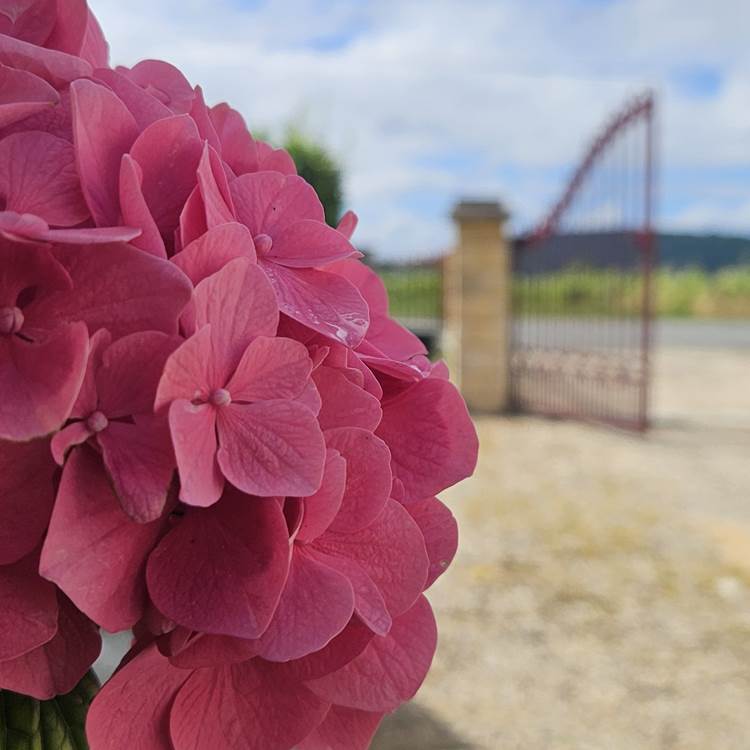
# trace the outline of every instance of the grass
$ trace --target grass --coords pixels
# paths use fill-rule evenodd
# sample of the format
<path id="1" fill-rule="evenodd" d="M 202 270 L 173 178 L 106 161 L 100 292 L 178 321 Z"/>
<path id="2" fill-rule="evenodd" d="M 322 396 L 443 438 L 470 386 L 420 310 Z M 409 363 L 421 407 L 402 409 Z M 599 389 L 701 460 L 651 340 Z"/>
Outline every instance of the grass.
<path id="1" fill-rule="evenodd" d="M 522 314 L 606 315 L 623 316 L 640 314 L 643 289 L 640 274 L 585 268 L 572 268 L 558 273 L 515 278 L 513 284 L 513 308 Z M 697 268 L 675 269 L 663 268 L 656 271 L 653 278 L 655 312 L 657 316 L 692 318 L 750 318 L 750 264 L 725 268 L 713 274 Z M 380 274 L 389 292 L 392 315 L 402 318 L 440 317 L 442 306 L 442 280 L 438 268 L 420 268 L 381 269 Z"/>
<path id="2" fill-rule="evenodd" d="M 383 269 L 378 272 L 389 293 L 391 315 L 402 318 L 436 318 L 442 316 L 442 279 L 441 272 L 436 268 L 416 268 Z"/>
<path id="3" fill-rule="evenodd" d="M 541 314 L 598 315 L 639 315 L 642 303 L 643 283 L 640 274 L 581 268 L 546 275 L 515 280 L 513 285 L 514 307 L 521 312 Z M 657 316 L 692 318 L 750 318 L 750 265 L 725 268 L 713 274 L 696 268 L 676 269 L 663 268 L 656 271 L 653 278 L 654 300 L 654 311 Z"/>

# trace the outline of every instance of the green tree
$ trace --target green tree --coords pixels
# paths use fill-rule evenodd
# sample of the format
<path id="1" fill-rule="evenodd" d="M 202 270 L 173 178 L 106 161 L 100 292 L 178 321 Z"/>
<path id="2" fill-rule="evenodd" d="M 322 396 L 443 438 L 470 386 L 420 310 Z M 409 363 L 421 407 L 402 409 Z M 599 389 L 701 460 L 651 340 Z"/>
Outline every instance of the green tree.
<path id="1" fill-rule="evenodd" d="M 292 127 L 287 132 L 283 147 L 289 152 L 295 163 L 299 175 L 314 187 L 324 207 L 326 220 L 329 225 L 335 226 L 341 217 L 343 197 L 341 168 L 333 156 L 321 145 L 317 143 L 297 128 Z"/>

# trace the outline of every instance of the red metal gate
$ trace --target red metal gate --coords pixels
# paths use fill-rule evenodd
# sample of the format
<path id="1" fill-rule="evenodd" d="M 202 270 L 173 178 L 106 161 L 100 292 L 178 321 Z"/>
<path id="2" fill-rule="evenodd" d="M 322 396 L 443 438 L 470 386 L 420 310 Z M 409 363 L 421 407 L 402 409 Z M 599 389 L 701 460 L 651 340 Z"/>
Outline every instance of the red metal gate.
<path id="1" fill-rule="evenodd" d="M 609 123 L 594 142 L 559 201 L 535 231 L 514 243 L 513 316 L 511 371 L 511 399 L 519 411 L 602 422 L 641 431 L 648 427 L 649 352 L 651 341 L 651 275 L 655 253 L 652 229 L 654 150 L 654 99 L 650 93 L 632 102 Z"/>

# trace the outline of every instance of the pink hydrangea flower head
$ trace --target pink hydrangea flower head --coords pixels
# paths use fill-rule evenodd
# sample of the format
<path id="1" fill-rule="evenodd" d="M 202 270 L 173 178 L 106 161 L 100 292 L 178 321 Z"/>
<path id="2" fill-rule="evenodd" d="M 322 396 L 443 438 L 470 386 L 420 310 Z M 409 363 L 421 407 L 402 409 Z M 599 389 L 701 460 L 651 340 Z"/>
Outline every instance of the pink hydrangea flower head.
<path id="1" fill-rule="evenodd" d="M 170 63 L 147 59 L 128 68 L 108 66 L 106 41 L 85 0 L 11 0 L 0 8 L 0 452 L 0 687 L 45 700 L 72 690 L 100 653 L 99 629 L 134 632 L 133 647 L 94 701 L 86 725 L 91 750 L 366 750 L 382 717 L 415 695 L 429 668 L 436 642 L 435 620 L 423 593 L 445 572 L 457 549 L 456 520 L 435 495 L 471 473 L 477 460 L 476 432 L 443 363 L 431 363 L 420 340 L 389 317 L 387 290 L 350 242 L 358 219 L 349 211 L 331 228 L 314 189 L 298 176 L 290 154 L 253 138 L 241 115 L 227 104 L 215 104 Z"/>

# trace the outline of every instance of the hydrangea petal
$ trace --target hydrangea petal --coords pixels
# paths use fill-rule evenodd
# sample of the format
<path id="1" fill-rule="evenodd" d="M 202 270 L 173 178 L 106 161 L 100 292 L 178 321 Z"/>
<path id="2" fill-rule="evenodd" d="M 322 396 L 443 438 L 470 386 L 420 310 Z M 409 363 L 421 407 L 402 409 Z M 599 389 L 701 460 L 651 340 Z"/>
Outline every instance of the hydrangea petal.
<path id="1" fill-rule="evenodd" d="M 353 589 L 355 597 L 355 611 L 360 620 L 375 634 L 384 635 L 388 633 L 392 625 L 392 617 L 389 611 L 384 597 L 378 587 L 358 561 L 346 557 L 329 554 L 325 549 L 321 549 L 317 543 L 312 543 L 311 548 L 311 553 L 316 559 L 341 573 L 347 577 Z"/>
<path id="2" fill-rule="evenodd" d="M 5 65 L 0 65 L 0 128 L 4 128 L 34 114 L 51 108 L 60 102 L 60 97 L 56 90 L 41 78 L 31 73 L 9 67 Z"/>
<path id="3" fill-rule="evenodd" d="M 225 102 L 210 108 L 209 113 L 212 123 L 221 143 L 221 156 L 231 167 L 235 174 L 239 175 L 248 172 L 254 172 L 258 170 L 258 159 L 256 143 L 252 137 L 241 114 L 230 107 Z"/>
<path id="4" fill-rule="evenodd" d="M 89 212 L 82 195 L 76 165 L 74 149 L 68 141 L 48 133 L 36 131 L 12 133 L 0 141 L 0 195 L 5 201 L 4 209 L 41 216 L 47 223 L 62 226 L 70 226 L 78 224 L 88 218 Z"/>
<path id="5" fill-rule="evenodd" d="M 301 743 L 297 746 L 297 750 L 367 750 L 383 717 L 383 713 L 362 711 L 341 706 L 333 705 L 330 709 L 323 722 Z"/>
<path id="6" fill-rule="evenodd" d="M 222 146 L 216 129 L 210 115 L 210 111 L 205 102 L 202 90 L 200 86 L 196 86 L 194 90 L 194 97 L 191 108 L 190 113 L 197 126 L 202 139 L 213 149 L 218 153 L 221 153 Z"/>
<path id="7" fill-rule="evenodd" d="M 339 428 L 326 431 L 325 436 L 327 446 L 338 451 L 346 461 L 346 485 L 340 510 L 329 527 L 331 531 L 347 533 L 360 530 L 371 524 L 382 512 L 388 500 L 392 483 L 390 467 L 390 452 L 385 443 L 370 432 L 360 428 Z"/>
<path id="8" fill-rule="evenodd" d="M 206 401 L 214 390 L 224 387 L 228 369 L 216 352 L 215 339 L 212 335 L 211 324 L 203 326 L 200 330 L 185 341 L 167 358 L 158 385 L 154 405 L 154 409 L 160 409 L 175 399 L 196 400 Z"/>
<path id="9" fill-rule="evenodd" d="M 227 386 L 233 401 L 258 401 L 278 399 L 294 399 L 300 396 L 308 382 L 312 369 L 312 363 L 306 347 L 291 339 L 260 336 L 250 342 Z"/>
<path id="10" fill-rule="evenodd" d="M 357 617 L 353 617 L 345 629 L 323 648 L 305 657 L 278 665 L 280 671 L 299 681 L 310 681 L 337 671 L 352 661 L 363 652 L 374 636 L 371 630 L 362 623 Z"/>
<path id="11" fill-rule="evenodd" d="M 347 257 L 357 252 L 340 232 L 319 221 L 306 219 L 294 223 L 280 231 L 278 236 L 274 237 L 271 249 L 264 257 L 268 260 L 289 267 L 306 268 L 324 265 Z"/>
<path id="12" fill-rule="evenodd" d="M 326 336 L 355 348 L 364 337 L 368 326 L 369 314 L 366 304 L 354 286 L 340 276 L 316 269 L 289 269 L 273 263 L 265 262 L 260 259 L 259 264 L 269 279 L 276 293 L 281 311 L 293 319 Z"/>
<path id="13" fill-rule="evenodd" d="M 107 328 L 115 339 L 136 331 L 155 330 L 175 335 L 180 314 L 191 297 L 192 289 L 190 282 L 179 269 L 169 262 L 152 256 L 128 245 L 116 243 L 111 245 L 97 246 L 72 245 L 55 247 L 55 255 L 66 269 L 73 281 L 74 289 L 56 293 L 30 305 L 28 319 L 68 321 L 84 320 L 92 333 L 101 328 Z M 148 284 L 142 283 L 145 278 L 150 279 Z"/>
<path id="14" fill-rule="evenodd" d="M 57 631 L 58 607 L 54 586 L 40 577 L 37 572 L 38 553 L 33 553 L 10 565 L 0 566 L 0 662 L 15 658 L 36 648 L 52 639 Z"/>
<path id="15" fill-rule="evenodd" d="M 120 214 L 119 195 L 119 173 L 122 156 L 131 148 L 139 133 L 138 126 L 126 106 L 111 90 L 90 80 L 79 80 L 71 84 L 71 98 L 76 156 L 83 191 L 95 222 L 103 226 L 117 225 Z"/>
<path id="16" fill-rule="evenodd" d="M 186 200 L 196 185 L 196 173 L 202 150 L 202 144 L 195 123 L 186 115 L 177 115 L 153 123 L 140 134 L 132 147 L 130 154 L 143 170 L 142 192 L 150 211 L 167 245 L 171 245 L 171 235 L 178 225 L 180 212 Z M 163 148 L 165 143 L 171 144 L 168 149 Z"/>
<path id="17" fill-rule="evenodd" d="M 164 637 L 170 645 L 168 656 L 171 664 L 182 669 L 194 669 L 218 666 L 242 662 L 257 656 L 260 643 L 257 639 L 242 639 L 236 637 L 193 632 L 179 626 Z M 162 647 L 160 642 L 160 650 L 165 653 Z M 177 642 L 182 639 L 182 643 Z"/>
<path id="18" fill-rule="evenodd" d="M 102 450 L 103 458 L 122 508 L 129 517 L 140 523 L 147 523 L 160 517 L 166 507 L 168 493 L 176 464 L 170 436 L 169 424 L 165 416 L 142 415 L 135 418 L 134 423 L 111 422 L 105 430 L 98 434 L 98 442 Z"/>
<path id="19" fill-rule="evenodd" d="M 93 67 L 103 67 L 108 64 L 109 56 L 109 47 L 98 22 L 93 13 L 89 10 L 87 16 L 86 26 L 83 41 L 79 53 L 79 57 L 87 62 Z"/>
<path id="20" fill-rule="evenodd" d="M 119 200 L 123 221 L 127 224 L 139 227 L 142 233 L 131 242 L 137 247 L 157 257 L 163 258 L 167 257 L 165 245 L 158 228 L 149 209 L 142 192 L 142 181 L 143 177 L 141 167 L 127 154 L 122 155 L 119 177 Z"/>
<path id="21" fill-rule="evenodd" d="M 205 209 L 207 227 L 211 228 L 218 225 L 233 221 L 234 215 L 232 208 L 232 200 L 226 176 L 219 157 L 209 143 L 205 142 L 197 173 L 198 185 Z"/>
<path id="22" fill-rule="evenodd" d="M 149 59 L 140 61 L 128 71 L 121 69 L 130 79 L 154 95 L 172 111 L 177 114 L 186 114 L 190 112 L 195 95 L 192 87 L 183 74 L 174 66 L 167 62 L 160 60 Z"/>
<path id="23" fill-rule="evenodd" d="M 458 543 L 458 526 L 450 510 L 436 496 L 422 500 L 410 503 L 406 506 L 408 511 L 418 525 L 423 535 L 430 563 L 430 567 L 425 589 L 430 587 L 435 581 L 448 567 L 456 554 Z"/>
<path id="24" fill-rule="evenodd" d="M 290 750 L 321 722 L 330 704 L 315 696 L 308 688 L 277 673 L 274 666 L 257 658 L 246 662 L 221 668 L 195 671 L 179 691 L 171 712 L 170 731 L 175 750 L 202 750 L 220 747 L 224 750 Z"/>
<path id="25" fill-rule="evenodd" d="M 342 561 L 356 562 L 375 584 L 383 596 L 391 615 L 396 617 L 410 607 L 422 591 L 427 577 L 429 565 L 424 539 L 418 526 L 400 503 L 392 499 L 387 502 L 383 511 L 373 523 L 355 533 L 336 533 L 330 530 L 315 541 L 315 548 Z"/>
<path id="26" fill-rule="evenodd" d="M 0 476 L 2 480 L 0 487 L 0 566 L 16 562 L 30 553 L 39 543 L 48 523 L 54 498 L 54 483 L 55 465 L 50 453 L 48 440 L 43 439 L 22 443 L 0 442 Z"/>
<path id="27" fill-rule="evenodd" d="M 373 638 L 363 652 L 341 670 L 307 683 L 316 694 L 336 704 L 365 711 L 378 712 L 392 711 L 413 696 L 421 685 L 429 669 L 437 644 L 437 631 L 433 614 L 427 601 L 422 595 L 412 608 L 397 619 L 388 635 Z"/>
<path id="28" fill-rule="evenodd" d="M 301 524 L 297 532 L 296 539 L 303 543 L 312 541 L 323 533 L 328 528 L 340 509 L 346 485 L 347 462 L 338 451 L 328 448 L 326 452 L 326 459 L 321 486 L 316 493 L 306 498 L 304 502 L 304 512 Z"/>
<path id="29" fill-rule="evenodd" d="M 217 444 L 216 433 L 216 413 L 214 408 L 208 404 L 195 405 L 185 399 L 179 399 L 172 402 L 169 411 L 169 423 L 180 481 L 180 499 L 187 504 L 199 507 L 206 507 L 215 503 L 221 495 L 224 485 L 224 479 L 220 472 L 216 457 Z"/>
<path id="30" fill-rule="evenodd" d="M 436 494 L 471 474 L 476 464 L 478 449 L 477 436 L 463 400 L 453 385 L 441 379 L 428 379 L 417 383 L 400 394 L 383 402 L 383 418 L 376 432 L 388 445 L 391 451 L 393 472 L 403 483 L 407 499 L 419 499 Z M 430 435 L 429 444 L 425 444 L 424 435 Z"/>
<path id="31" fill-rule="evenodd" d="M 64 464 L 67 454 L 72 448 L 85 442 L 94 434 L 84 421 L 76 421 L 66 426 L 62 429 L 53 435 L 50 446 L 51 453 L 56 463 L 61 466 Z"/>
<path id="32" fill-rule="evenodd" d="M 88 348 L 88 333 L 83 322 L 60 326 L 39 342 L 30 343 L 13 336 L 0 338 L 0 391 L 3 395 L 0 405 L 0 439 L 27 440 L 46 435 L 60 427 L 69 415 L 83 379 Z"/>
<path id="33" fill-rule="evenodd" d="M 362 388 L 354 383 L 341 370 L 323 365 L 315 370 L 313 378 L 321 396 L 322 404 L 319 419 L 322 429 L 345 427 L 357 427 L 372 431 L 376 429 L 382 417 L 382 411 L 379 400 Z"/>
<path id="34" fill-rule="evenodd" d="M 27 71 L 40 77 L 59 89 L 75 79 L 89 77 L 93 71 L 91 65 L 81 58 L 66 53 L 51 49 L 47 49 L 4 35 L 0 33 L 0 63 L 18 69 Z"/>
<path id="35" fill-rule="evenodd" d="M 96 373 L 96 384 L 100 407 L 110 419 L 148 413 L 152 411 L 155 395 L 166 361 L 182 341 L 179 337 L 171 336 L 159 331 L 140 331 L 121 338 L 110 345 L 102 354 L 101 366 Z"/>
<path id="36" fill-rule="evenodd" d="M 101 640 L 97 626 L 70 603 L 66 597 L 59 595 L 59 610 L 57 631 L 52 639 L 35 649 L 10 661 L 0 661 L 0 687 L 42 700 L 47 700 L 71 691 L 97 659 L 101 649 Z"/>
<path id="37" fill-rule="evenodd" d="M 192 673 L 171 666 L 166 658 L 160 654 L 155 645 L 151 645 L 126 663 L 103 687 L 93 701 L 87 714 L 86 734 L 92 750 L 174 750 L 169 738 L 169 712 L 177 692 Z"/>
<path id="38" fill-rule="evenodd" d="M 255 247 L 249 231 L 244 225 L 235 222 L 231 222 L 215 226 L 186 246 L 183 250 L 172 257 L 172 262 L 179 266 L 194 284 L 221 270 L 228 262 L 236 258 L 247 257 L 253 263 L 256 259 Z"/>
<path id="39" fill-rule="evenodd" d="M 70 415 L 71 418 L 83 419 L 96 410 L 99 403 L 96 380 L 96 374 L 101 365 L 103 353 L 111 343 L 112 337 L 108 330 L 101 328 L 90 337 L 89 350 L 84 378 L 82 384 Z"/>
<path id="40" fill-rule="evenodd" d="M 197 285 L 194 296 L 195 320 L 197 329 L 211 323 L 217 356 L 221 356 L 224 369 L 222 378 L 226 381 L 252 339 L 258 335 L 274 336 L 278 323 L 278 308 L 273 291 L 259 268 L 247 258 L 239 258 L 231 261 L 219 271 Z"/>
<path id="41" fill-rule="evenodd" d="M 261 637 L 260 655 L 271 661 L 286 661 L 301 658 L 324 647 L 345 628 L 352 616 L 354 607 L 354 594 L 351 585 L 346 577 L 306 553 L 303 549 L 296 547 L 292 556 L 288 578 L 277 609 L 268 628 Z"/>
<path id="42" fill-rule="evenodd" d="M 242 175 L 231 182 L 230 187 L 238 220 L 249 228 L 253 236 L 263 233 L 273 237 L 287 227 L 302 219 L 311 219 L 324 223 L 324 210 L 313 188 L 301 178 L 295 175 L 286 176 L 277 172 L 264 171 Z"/>
<path id="43" fill-rule="evenodd" d="M 286 523 L 278 503 L 248 497 L 229 489 L 220 502 L 205 510 L 191 509 L 160 543 L 149 559 L 147 570 L 148 589 L 152 599 L 159 610 L 176 622 L 189 628 L 209 633 L 230 635 L 242 638 L 257 638 L 266 629 L 276 607 L 287 576 L 290 553 Z"/>
<path id="44" fill-rule="evenodd" d="M 275 171 L 287 175 L 297 175 L 296 167 L 290 154 L 282 148 L 276 149 L 269 144 L 257 139 L 256 144 L 258 159 L 258 169 L 265 171 Z"/>
<path id="45" fill-rule="evenodd" d="M 51 33 L 45 42 L 44 46 L 74 55 L 80 55 L 85 36 L 89 11 L 85 0 L 68 0 L 65 4 L 64 12 L 60 12 L 61 8 L 54 14 L 55 23 Z"/>
<path id="46" fill-rule="evenodd" d="M 162 521 L 146 524 L 135 523 L 126 516 L 113 492 L 101 462 L 93 450 L 83 447 L 74 450 L 66 463 L 48 533 L 41 555 L 40 570 L 44 577 L 55 582 L 80 609 L 109 631 L 116 632 L 133 626 L 143 614 L 146 601 L 144 574 L 146 559 L 162 531 Z"/>
<path id="47" fill-rule="evenodd" d="M 336 229 L 347 239 L 350 240 L 358 224 L 358 217 L 356 213 L 348 209 L 338 222 Z"/>
<path id="48" fill-rule="evenodd" d="M 96 79 L 106 84 L 126 106 L 135 120 L 140 132 L 157 120 L 172 116 L 171 111 L 155 97 L 120 72 L 102 67 L 94 71 Z"/>
<path id="49" fill-rule="evenodd" d="M 295 402 L 278 400 L 244 404 L 232 403 L 219 410 L 217 420 L 219 439 L 218 462 L 224 475 L 232 484 L 246 492 L 264 497 L 279 496 L 307 497 L 317 491 L 321 484 L 325 459 L 325 443 L 315 416 L 303 405 Z"/>
<path id="50" fill-rule="evenodd" d="M 56 0 L 39 0 L 32 2 L 15 0 L 7 1 L 0 17 L 0 33 L 21 39 L 36 45 L 44 45 L 50 36 L 55 25 L 56 17 Z"/>
<path id="51" fill-rule="evenodd" d="M 90 227 L 63 229 L 50 229 L 42 234 L 38 235 L 38 239 L 54 243 L 86 245 L 98 245 L 119 242 L 128 242 L 141 235 L 141 230 L 135 227 L 117 226 L 115 227 Z"/>

